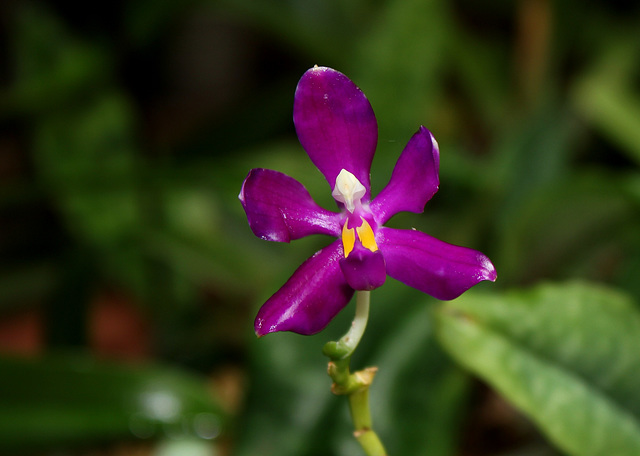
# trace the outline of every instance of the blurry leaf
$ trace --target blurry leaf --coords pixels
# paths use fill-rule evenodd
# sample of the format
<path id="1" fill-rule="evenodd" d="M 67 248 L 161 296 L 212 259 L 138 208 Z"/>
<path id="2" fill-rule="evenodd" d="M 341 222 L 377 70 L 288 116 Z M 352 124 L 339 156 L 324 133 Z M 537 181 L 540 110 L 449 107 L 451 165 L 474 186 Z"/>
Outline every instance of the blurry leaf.
<path id="1" fill-rule="evenodd" d="M 141 222 L 138 172 L 134 139 L 134 115 L 129 101 L 118 90 L 108 87 L 113 68 L 106 64 L 108 54 L 105 50 L 73 36 L 65 30 L 64 24 L 40 4 L 26 4 L 17 9 L 19 18 L 14 41 L 18 79 L 13 95 L 24 110 L 34 115 L 28 131 L 32 138 L 32 161 L 38 178 L 43 182 L 37 184 L 48 192 L 48 197 L 61 214 L 69 232 L 83 244 L 99 251 L 112 253 L 117 257 L 116 245 L 128 254 L 127 261 L 112 268 L 116 271 L 126 270 L 133 273 L 125 275 L 129 282 L 141 282 L 139 251 L 132 250 Z"/>
<path id="2" fill-rule="evenodd" d="M 344 33 L 359 25 L 357 21 L 347 24 L 342 6 L 345 2 L 338 0 L 295 0 L 285 1 L 263 0 L 214 0 L 213 5 L 220 7 L 227 15 L 234 16 L 262 32 L 267 32 L 285 42 L 307 58 L 312 55 L 315 60 L 308 64 L 336 65 L 327 61 L 346 61 L 345 53 L 349 49 L 349 35 Z"/>
<path id="3" fill-rule="evenodd" d="M 461 371 L 439 347 L 434 337 L 431 309 L 432 300 L 402 284 L 389 281 L 382 290 L 372 296 L 375 301 L 371 312 L 376 312 L 365 336 L 365 341 L 375 335 L 376 343 L 374 348 L 361 363 L 380 367 L 371 390 L 372 409 L 374 424 L 390 454 L 409 455 L 451 456 L 458 453 L 462 419 L 467 403 L 470 386 L 468 375 Z"/>
<path id="4" fill-rule="evenodd" d="M 624 184 L 625 189 L 628 193 L 634 200 L 636 205 L 640 208 L 640 173 L 635 173 L 628 176 L 625 180 Z"/>
<path id="5" fill-rule="evenodd" d="M 75 38 L 65 31 L 63 25 L 40 3 L 31 3 L 18 4 L 15 13 L 16 21 L 12 26 L 13 49 L 16 71 L 14 84 L 7 90 L 0 92 L 0 116 L 40 113 L 59 109 L 63 102 L 78 101 L 102 87 L 108 79 L 110 74 L 108 70 L 112 65 L 107 52 L 101 48 Z"/>
<path id="6" fill-rule="evenodd" d="M 131 233 L 140 222 L 139 203 L 135 192 L 137 183 L 135 179 L 135 148 L 133 142 L 132 124 L 133 120 L 130 106 L 122 96 L 116 93 L 109 93 L 104 96 L 87 100 L 81 108 L 60 112 L 42 119 L 35 133 L 35 158 L 38 169 L 56 196 L 74 231 L 83 237 L 98 244 L 109 244 Z"/>
<path id="7" fill-rule="evenodd" d="M 637 277 L 640 277 L 640 239 L 637 235 L 637 231 L 640 221 L 630 228 L 631 233 L 629 245 L 627 251 L 626 263 L 620 269 L 620 273 L 617 279 L 616 284 L 628 292 L 634 297 L 636 302 L 640 303 L 640 282 Z M 634 173 L 628 176 L 622 178 L 625 191 L 632 200 L 637 210 L 640 209 L 640 173 Z"/>
<path id="8" fill-rule="evenodd" d="M 455 67 L 455 77 L 465 91 L 464 95 L 469 97 L 482 122 L 489 126 L 504 127 L 504 111 L 507 107 L 509 80 L 510 74 L 505 70 L 510 58 L 509 53 L 510 49 L 502 40 L 495 38 L 491 41 L 484 36 L 480 37 L 474 35 L 459 24 L 455 24 L 456 29 L 454 33 L 450 33 L 451 38 L 447 45 L 450 50 L 452 63 Z M 462 120 L 458 128 L 467 129 L 466 121 Z"/>
<path id="9" fill-rule="evenodd" d="M 320 447 L 314 454 L 314 430 L 326 424 L 328 410 L 335 410 L 337 399 L 330 394 L 330 380 L 326 373 L 326 361 L 321 352 L 323 344 L 331 338 L 324 332 L 319 335 L 308 337 L 287 333 L 278 333 L 253 341 L 254 352 L 251 378 L 255 379 L 251 386 L 243 429 L 238 438 L 236 452 L 236 456 L 252 456 L 258 454 L 265 456 L 277 455 L 282 456 L 302 456 L 321 453 L 329 444 L 330 436 L 324 433 L 324 442 L 317 442 Z"/>
<path id="10" fill-rule="evenodd" d="M 575 118 L 554 100 L 548 103 L 541 103 L 537 109 L 521 119 L 511 119 L 512 124 L 499 130 L 494 146 L 495 150 L 494 162 L 485 176 L 488 180 L 487 185 L 501 185 L 504 196 L 505 213 L 517 210 L 523 199 L 528 198 L 532 193 L 562 177 L 568 171 L 571 157 L 575 152 L 572 146 L 576 139 L 577 125 Z"/>
<path id="11" fill-rule="evenodd" d="M 640 454 L 640 392 L 638 388 L 640 341 L 640 314 L 628 297 L 610 289 L 585 283 L 576 282 L 562 285 L 544 285 L 529 291 L 516 291 L 499 295 L 467 294 L 460 298 L 442 305 L 437 314 L 439 339 L 447 350 L 463 365 L 484 379 L 531 418 L 561 449 L 575 456 L 604 455 L 631 456 Z"/>
<path id="12" fill-rule="evenodd" d="M 580 113 L 613 141 L 620 146 L 630 159 L 640 166 L 640 91 L 636 90 L 638 73 L 637 57 L 639 48 L 637 35 L 631 39 L 626 35 L 618 42 L 614 42 L 607 50 L 594 67 L 578 80 L 573 89 L 572 97 L 575 105 Z"/>
<path id="13" fill-rule="evenodd" d="M 140 241 L 145 223 L 151 224 L 158 216 L 152 195 L 151 180 L 143 178 L 140 170 L 138 152 L 134 143 L 133 116 L 130 104 L 126 98 L 114 90 L 110 92 L 88 98 L 82 104 L 68 108 L 50 116 L 43 116 L 35 127 L 33 157 L 36 169 L 53 198 L 70 232 L 78 239 L 103 256 L 103 264 L 128 285 L 144 296 L 149 276 L 144 272 L 145 265 Z"/>
<path id="14" fill-rule="evenodd" d="M 0 449 L 2 453 L 97 443 L 119 439 L 177 437 L 189 436 L 210 439 L 218 437 L 225 419 L 202 379 L 177 370 L 159 366 L 136 367 L 96 361 L 86 357 L 57 355 L 37 360 L 9 358 L 0 359 L 0 405 Z"/>
<path id="15" fill-rule="evenodd" d="M 143 217 L 139 174 L 134 137 L 134 114 L 128 100 L 118 91 L 105 84 L 112 72 L 104 65 L 105 52 L 71 36 L 60 22 L 42 6 L 28 4 L 18 10 L 20 19 L 15 42 L 20 89 L 34 97 L 33 103 L 46 109 L 36 109 L 30 132 L 34 139 L 32 160 L 38 176 L 65 220 L 68 230 L 83 242 L 98 250 L 115 252 L 116 245 L 131 254 L 130 247 L 138 235 Z M 128 258 L 125 269 L 139 266 L 139 258 Z"/>
<path id="16" fill-rule="evenodd" d="M 57 274 L 53 264 L 47 263 L 40 263 L 31 266 L 4 272 L 0 279 L 0 311 L 10 310 L 26 302 L 36 302 L 44 296 L 48 295 L 54 287 L 56 282 Z"/>
<path id="17" fill-rule="evenodd" d="M 153 453 L 153 456 L 215 456 L 220 454 L 210 442 L 201 439 L 187 438 L 171 438 L 165 440 L 159 444 Z"/>
<path id="18" fill-rule="evenodd" d="M 614 175 L 595 173 L 586 173 L 542 187 L 530 194 L 514 207 L 504 222 L 500 239 L 502 243 L 501 256 L 495 258 L 498 270 L 502 270 L 502 279 L 517 283 L 528 282 L 544 277 L 568 275 L 572 272 L 579 271 L 581 276 L 602 277 L 615 271 L 616 263 L 605 262 L 600 254 L 607 251 L 624 255 L 628 247 L 628 240 L 635 237 L 638 211 L 616 183 Z"/>
<path id="19" fill-rule="evenodd" d="M 427 115 L 434 106 L 434 101 L 439 94 L 442 82 L 438 77 L 441 71 L 445 57 L 444 47 L 449 35 L 449 16 L 448 3 L 440 0 L 429 1 L 417 0 L 392 0 L 384 3 L 371 23 L 367 34 L 360 39 L 358 51 L 349 76 L 361 87 L 371 102 L 377 117 L 380 130 L 380 147 L 391 141 L 394 147 L 399 147 L 394 156 L 398 156 L 405 143 L 421 124 L 427 123 Z"/>
<path id="20" fill-rule="evenodd" d="M 96 274 L 95 265 L 91 256 L 83 249 L 73 250 L 69 249 L 60 259 L 59 267 L 60 272 L 57 276 L 57 284 L 47 299 L 47 304 L 45 308 L 46 346 L 55 349 L 63 347 L 84 347 L 87 343 L 86 323 L 88 319 L 89 308 L 88 304 L 95 290 Z"/>
<path id="21" fill-rule="evenodd" d="M 198 3 L 197 1 L 181 2 L 177 2 L 170 0 L 141 0 L 134 2 L 128 2 L 123 5 L 124 12 L 123 17 L 125 21 L 129 36 L 134 43 L 139 46 L 146 46 L 164 32 L 166 32 L 166 28 L 176 20 L 176 17 L 181 17 L 187 9 L 188 10 Z"/>

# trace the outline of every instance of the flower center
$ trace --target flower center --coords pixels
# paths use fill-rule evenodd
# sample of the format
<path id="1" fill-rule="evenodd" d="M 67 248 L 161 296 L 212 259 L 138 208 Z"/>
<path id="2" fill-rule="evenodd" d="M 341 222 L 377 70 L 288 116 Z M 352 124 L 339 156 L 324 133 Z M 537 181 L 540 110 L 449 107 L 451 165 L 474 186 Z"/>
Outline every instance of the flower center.
<path id="1" fill-rule="evenodd" d="M 361 198 L 365 195 L 366 189 L 354 175 L 345 169 L 342 169 L 336 179 L 336 183 L 332 195 L 336 201 L 343 203 L 349 212 L 353 213 L 356 205 L 360 203 Z"/>
<path id="2" fill-rule="evenodd" d="M 376 252 L 378 248 L 373 230 L 369 223 L 361 216 L 357 214 L 349 215 L 343 226 L 342 233 L 342 239 L 345 259 L 353 251 L 356 241 L 356 235 L 361 245 L 372 252 Z M 359 208 L 362 197 L 366 194 L 366 189 L 358 179 L 350 172 L 342 168 L 336 179 L 336 183 L 332 195 L 336 201 L 343 203 L 348 211 L 352 214 L 358 205 Z M 349 225 L 353 226 L 359 219 L 360 225 L 356 227 L 350 228 Z"/>
<path id="3" fill-rule="evenodd" d="M 356 239 L 356 234 L 362 246 L 373 252 L 377 251 L 378 247 L 375 241 L 375 236 L 369 223 L 365 219 L 361 217 L 361 225 L 355 228 L 348 228 L 349 221 L 346 221 L 342 230 L 342 239 L 345 259 L 349 255 L 354 248 Z"/>

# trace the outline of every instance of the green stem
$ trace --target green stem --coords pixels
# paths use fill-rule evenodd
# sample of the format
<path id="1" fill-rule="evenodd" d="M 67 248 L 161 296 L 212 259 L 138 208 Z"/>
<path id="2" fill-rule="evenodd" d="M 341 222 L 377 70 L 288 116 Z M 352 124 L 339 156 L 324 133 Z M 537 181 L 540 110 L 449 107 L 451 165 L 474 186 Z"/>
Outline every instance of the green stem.
<path id="1" fill-rule="evenodd" d="M 369 389 L 378 368 L 368 368 L 354 373 L 350 373 L 350 358 L 361 339 L 366 327 L 369 313 L 370 291 L 357 291 L 356 296 L 356 312 L 354 320 L 350 329 L 339 341 L 327 343 L 323 350 L 324 354 L 330 358 L 328 372 L 333 380 L 332 390 L 334 394 L 348 396 L 351 415 L 355 430 L 354 435 L 362 447 L 367 456 L 386 456 L 387 454 L 379 438 L 372 428 L 372 422 L 369 403 Z"/>
<path id="2" fill-rule="evenodd" d="M 369 385 L 349 395 L 349 402 L 351 414 L 355 429 L 354 436 L 361 445 L 367 455 L 372 456 L 386 456 L 387 454 L 385 449 L 377 434 L 373 431 L 369 403 Z M 373 379 L 373 373 L 370 378 Z"/>
<path id="3" fill-rule="evenodd" d="M 354 319 L 349 330 L 340 340 L 349 351 L 347 356 L 350 356 L 354 352 L 362 337 L 366 328 L 369 316 L 370 298 L 370 291 L 358 291 L 356 294 L 356 310 Z"/>

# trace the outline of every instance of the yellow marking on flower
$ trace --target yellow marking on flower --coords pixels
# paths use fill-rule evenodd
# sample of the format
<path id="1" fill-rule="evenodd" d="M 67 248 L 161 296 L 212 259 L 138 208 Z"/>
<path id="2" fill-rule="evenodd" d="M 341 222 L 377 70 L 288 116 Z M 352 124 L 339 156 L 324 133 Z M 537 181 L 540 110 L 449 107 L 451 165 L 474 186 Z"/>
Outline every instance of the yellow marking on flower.
<path id="1" fill-rule="evenodd" d="M 363 246 L 372 252 L 378 251 L 378 247 L 375 241 L 375 236 L 369 223 L 365 219 L 361 217 L 361 226 L 354 228 L 348 228 L 348 221 L 343 225 L 342 232 L 342 239 L 345 259 L 353 250 L 355 245 L 356 235 L 357 234 L 358 238 Z"/>
<path id="2" fill-rule="evenodd" d="M 345 258 L 350 254 L 354 247 L 355 243 L 355 231 L 352 227 L 350 230 L 347 226 L 348 225 L 348 221 L 344 223 L 342 231 L 342 239 L 344 250 L 344 254 Z"/>
<path id="3" fill-rule="evenodd" d="M 362 222 L 361 226 L 356 228 L 357 233 L 361 243 L 366 248 L 373 252 L 377 251 L 378 247 L 375 241 L 375 237 L 372 229 L 369 223 L 362 217 Z"/>

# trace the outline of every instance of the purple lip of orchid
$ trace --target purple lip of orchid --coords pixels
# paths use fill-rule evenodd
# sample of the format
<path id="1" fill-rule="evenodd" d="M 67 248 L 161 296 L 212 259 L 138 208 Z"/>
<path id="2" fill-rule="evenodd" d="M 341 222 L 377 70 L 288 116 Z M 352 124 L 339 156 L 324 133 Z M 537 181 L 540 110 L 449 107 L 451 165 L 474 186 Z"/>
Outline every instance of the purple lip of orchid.
<path id="1" fill-rule="evenodd" d="M 239 196 L 254 235 L 266 240 L 286 242 L 313 234 L 325 234 L 339 238 L 316 253 L 302 264 L 291 277 L 260 309 L 254 323 L 257 336 L 279 331 L 289 331 L 309 335 L 320 331 L 348 304 L 355 290 L 370 290 L 383 285 L 387 275 L 441 300 L 454 299 L 480 281 L 497 279 L 496 271 L 490 260 L 478 251 L 445 243 L 419 231 L 394 229 L 382 226 L 395 214 L 402 211 L 421 213 L 425 205 L 439 189 L 439 147 L 429 130 L 421 126 L 405 147 L 385 188 L 372 201 L 370 193 L 370 168 L 377 143 L 377 122 L 371 105 L 361 90 L 343 74 L 330 68 L 315 66 L 303 75 L 296 89 L 293 118 L 299 140 L 312 161 L 326 178 L 341 211 L 336 213 L 323 209 L 315 203 L 304 186 L 287 175 L 269 169 L 252 169 L 244 182 Z"/>

